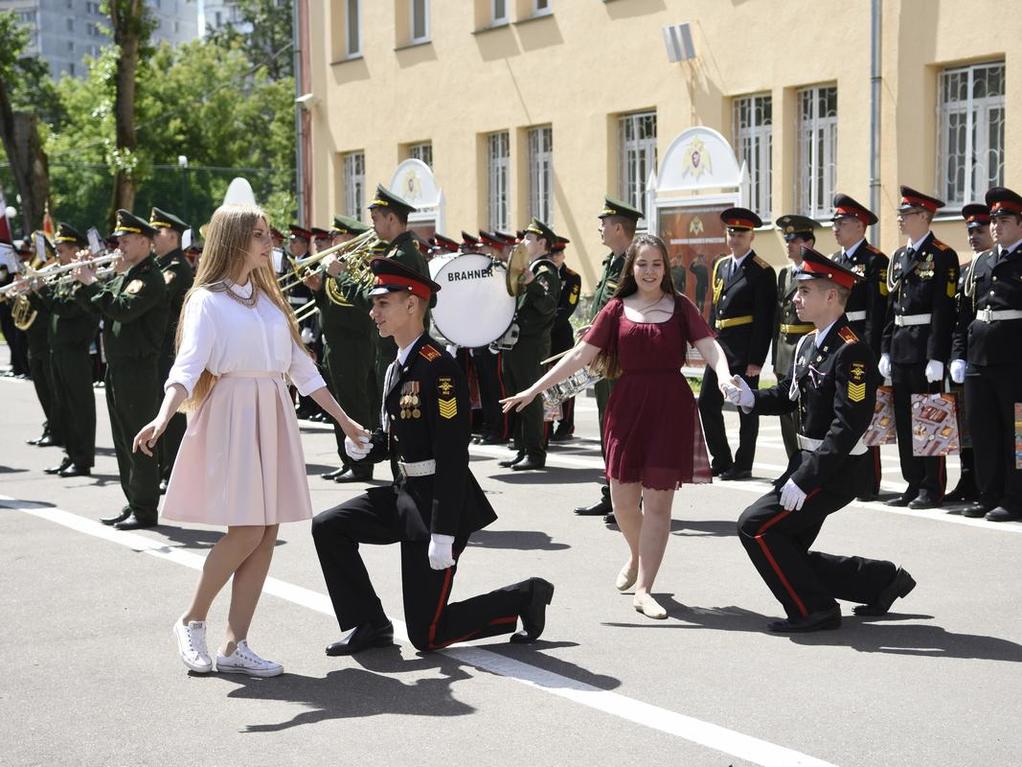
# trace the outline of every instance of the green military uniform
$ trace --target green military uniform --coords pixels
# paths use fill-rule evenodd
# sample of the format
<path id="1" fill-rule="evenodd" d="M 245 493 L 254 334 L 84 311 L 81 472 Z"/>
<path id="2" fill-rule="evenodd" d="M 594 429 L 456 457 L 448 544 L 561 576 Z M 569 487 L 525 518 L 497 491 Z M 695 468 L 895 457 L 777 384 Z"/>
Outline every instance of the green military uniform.
<path id="1" fill-rule="evenodd" d="M 158 362 L 159 382 L 158 396 L 162 396 L 162 387 L 173 365 L 176 354 L 176 333 L 184 300 L 194 281 L 194 270 L 180 248 L 176 248 L 156 259 L 167 289 L 168 321 Z M 160 467 L 161 487 L 165 488 L 170 476 L 179 447 L 188 425 L 184 413 L 176 413 L 172 417 L 156 448 Z M 190 226 L 174 215 L 155 207 L 151 211 L 149 225 L 157 229 L 165 228 L 172 229 L 182 236 Z"/>
<path id="2" fill-rule="evenodd" d="M 65 437 L 63 405 L 54 395 L 53 375 L 48 337 L 48 329 L 50 318 L 50 308 L 34 294 L 28 294 L 28 300 L 37 313 L 30 326 L 24 331 L 26 342 L 29 371 L 37 397 L 46 419 L 45 431 L 49 434 L 52 443 L 63 446 Z M 45 245 L 47 261 L 55 256 L 52 244 L 40 231 L 33 234 L 34 242 L 40 236 Z M 47 471 L 55 474 L 66 467 L 66 459 L 61 465 Z"/>
<path id="3" fill-rule="evenodd" d="M 121 485 L 137 527 L 156 524 L 159 497 L 159 467 L 157 459 L 132 450 L 133 437 L 157 414 L 160 402 L 158 365 L 168 318 L 167 286 L 155 258 L 150 255 L 104 284 L 83 285 L 77 292 L 78 299 L 88 307 L 99 311 L 104 320 L 103 341 L 107 359 L 105 390 Z M 120 209 L 114 235 L 139 234 L 150 237 L 155 231 L 144 221 Z M 119 524 L 130 525 L 131 518 Z"/>
<path id="4" fill-rule="evenodd" d="M 373 422 L 374 415 L 370 392 L 370 369 L 375 380 L 376 329 L 365 305 L 360 299 L 362 287 L 350 279 L 349 275 L 343 274 L 338 277 L 324 276 L 322 288 L 313 295 L 319 311 L 323 342 L 323 356 L 330 390 L 350 418 L 368 428 Z M 335 422 L 334 429 L 342 470 L 323 476 L 338 481 L 359 480 L 372 478 L 372 467 L 353 467 L 344 450 L 344 433 Z M 350 218 L 338 216 L 334 221 L 335 230 L 343 234 L 359 235 L 368 230 L 367 226 Z"/>
<path id="5" fill-rule="evenodd" d="M 519 293 L 515 320 L 519 329 L 519 336 L 513 347 L 504 353 L 505 367 L 512 391 L 524 391 L 542 376 L 542 360 L 550 355 L 551 332 L 561 293 L 561 285 L 557 267 L 545 255 L 534 260 L 529 266 L 535 278 Z M 513 468 L 541 468 L 545 462 L 546 450 L 542 399 L 538 397 L 517 415 L 514 440 L 517 451 L 517 458 L 506 463 Z M 525 231 L 536 235 L 550 243 L 556 242 L 556 235 L 543 223 L 534 218 Z"/>
<path id="6" fill-rule="evenodd" d="M 777 290 L 777 319 L 772 340 L 772 365 L 778 379 L 789 374 L 793 364 L 796 348 L 802 338 L 814 329 L 814 324 L 802 322 L 798 317 L 793 301 L 799 282 L 796 278 L 797 266 L 792 264 L 778 273 Z M 784 215 L 775 221 L 786 242 L 800 240 L 808 246 L 815 243 L 814 229 L 819 225 L 814 220 L 798 215 Z M 796 410 L 779 414 L 782 439 L 788 459 L 798 450 Z"/>

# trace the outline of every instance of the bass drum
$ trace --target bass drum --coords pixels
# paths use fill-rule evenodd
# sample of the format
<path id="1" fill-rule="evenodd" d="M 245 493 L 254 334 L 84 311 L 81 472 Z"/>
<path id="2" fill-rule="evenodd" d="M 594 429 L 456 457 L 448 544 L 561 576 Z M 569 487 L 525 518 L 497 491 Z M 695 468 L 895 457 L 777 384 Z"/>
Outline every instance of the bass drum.
<path id="1" fill-rule="evenodd" d="M 432 260 L 428 263 L 431 279 L 442 287 L 436 296 L 437 303 L 431 314 L 436 330 L 446 341 L 464 348 L 484 347 L 504 335 L 512 323 L 516 308 L 516 301 L 507 291 L 504 266 L 485 255 L 476 253 L 465 253 L 449 258 Z"/>

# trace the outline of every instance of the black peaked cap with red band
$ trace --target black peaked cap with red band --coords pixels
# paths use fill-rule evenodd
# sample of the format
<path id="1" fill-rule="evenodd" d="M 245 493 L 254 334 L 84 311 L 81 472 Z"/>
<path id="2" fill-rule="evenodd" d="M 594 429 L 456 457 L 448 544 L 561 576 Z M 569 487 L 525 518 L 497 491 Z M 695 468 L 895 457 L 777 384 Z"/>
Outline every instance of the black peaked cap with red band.
<path id="1" fill-rule="evenodd" d="M 307 229 L 294 225 L 290 225 L 289 228 L 291 239 L 300 239 L 309 242 L 312 240 L 312 233 Z"/>
<path id="2" fill-rule="evenodd" d="M 369 292 L 369 296 L 376 296 L 394 292 L 402 292 L 411 293 L 429 301 L 442 287 L 438 284 L 432 281 L 428 276 L 410 268 L 391 258 L 374 258 L 370 263 L 371 270 L 375 277 L 374 285 Z"/>
<path id="3" fill-rule="evenodd" d="M 934 213 L 939 209 L 945 207 L 945 202 L 934 197 L 922 193 L 907 186 L 900 186 L 901 201 L 897 212 L 909 212 L 920 209 L 928 210 L 930 213 Z"/>
<path id="4" fill-rule="evenodd" d="M 960 212 L 967 225 L 968 230 L 989 225 L 990 221 L 990 209 L 986 204 L 980 203 L 971 203 L 964 206 Z"/>
<path id="5" fill-rule="evenodd" d="M 993 187 L 986 193 L 985 200 L 989 207 L 991 218 L 999 216 L 1010 215 L 1022 215 L 1022 196 L 1012 190 L 1005 187 Z"/>
<path id="6" fill-rule="evenodd" d="M 822 279 L 829 280 L 841 286 L 849 289 L 862 278 L 854 272 L 837 264 L 826 256 L 811 248 L 803 246 L 801 252 L 803 262 L 796 276 L 799 280 Z"/>
<path id="7" fill-rule="evenodd" d="M 439 251 L 447 253 L 457 253 L 460 249 L 460 244 L 452 239 L 436 232 L 433 237 L 433 248 Z"/>
<path id="8" fill-rule="evenodd" d="M 732 207 L 721 212 L 720 219 L 727 227 L 742 230 L 750 230 L 761 227 L 763 225 L 762 221 L 758 215 L 749 209 L 740 207 Z"/>
<path id="9" fill-rule="evenodd" d="M 858 219 L 868 226 L 878 223 L 878 217 L 866 207 L 848 195 L 841 193 L 834 195 L 833 202 L 834 213 L 832 217 L 832 221 L 836 221 L 843 218 L 853 217 Z"/>

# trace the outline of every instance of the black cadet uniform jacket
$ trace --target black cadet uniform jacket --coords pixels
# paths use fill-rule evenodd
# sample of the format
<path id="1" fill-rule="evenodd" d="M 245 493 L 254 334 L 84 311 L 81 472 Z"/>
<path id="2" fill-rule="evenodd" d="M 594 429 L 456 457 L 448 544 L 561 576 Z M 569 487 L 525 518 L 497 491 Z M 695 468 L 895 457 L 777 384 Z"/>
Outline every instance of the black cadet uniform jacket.
<path id="1" fill-rule="evenodd" d="M 545 340 L 548 348 L 549 344 L 549 335 L 556 316 L 561 293 L 561 287 L 557 267 L 544 256 L 532 262 L 529 267 L 536 277 L 520 293 L 517 300 L 517 310 L 515 318 L 520 330 L 519 343 L 524 339 L 530 340 L 537 339 Z"/>
<path id="2" fill-rule="evenodd" d="M 887 276 L 889 261 L 886 255 L 863 239 L 850 257 L 839 250 L 830 256 L 834 262 L 854 272 L 863 279 L 853 285 L 850 297 L 845 308 L 846 314 L 854 314 L 865 313 L 865 319 L 850 319 L 849 324 L 859 337 L 866 341 L 875 355 L 879 358 L 884 328 L 887 318 L 888 289 Z"/>
<path id="3" fill-rule="evenodd" d="M 971 366 L 983 366 L 1022 363 L 1022 319 L 995 319 L 986 312 L 1022 310 L 1022 244 L 1010 253 L 1002 254 L 998 246 L 977 256 L 965 276 L 965 289 L 960 302 L 960 320 L 954 340 L 952 358 L 966 359 Z"/>
<path id="4" fill-rule="evenodd" d="M 713 271 L 713 326 L 733 372 L 744 374 L 746 367 L 751 364 L 762 366 L 766 358 L 775 328 L 776 285 L 777 281 L 775 269 L 751 250 L 742 262 L 740 267 L 736 267 L 732 256 L 721 258 L 715 263 Z"/>
<path id="5" fill-rule="evenodd" d="M 911 254 L 907 246 L 900 248 L 893 254 L 889 267 L 889 288 L 891 292 L 882 343 L 882 352 L 889 354 L 892 362 L 900 364 L 924 363 L 929 360 L 947 363 L 951 347 L 952 336 L 957 320 L 955 299 L 959 272 L 958 256 L 953 249 L 936 239 L 931 231 L 924 239 L 918 252 Z M 930 315 L 927 321 L 909 325 L 896 325 L 897 316 Z"/>
<path id="6" fill-rule="evenodd" d="M 161 357 L 172 361 L 175 356 L 175 338 L 184 298 L 194 282 L 194 269 L 185 257 L 181 249 L 177 248 L 156 259 L 167 288 L 168 308 L 168 320 Z"/>
<path id="7" fill-rule="evenodd" d="M 874 356 L 867 343 L 859 338 L 842 315 L 828 331 L 821 348 L 815 347 L 816 331 L 807 335 L 798 348 L 793 369 L 779 377 L 778 384 L 771 388 L 754 391 L 755 401 L 754 412 L 761 415 L 778 415 L 799 409 L 802 435 L 822 442 L 816 450 L 796 453 L 793 459 L 801 462 L 790 477 L 807 495 L 825 487 L 848 490 L 854 494 L 860 471 L 849 471 L 849 460 L 867 455 L 850 456 L 850 452 L 866 431 L 873 417 L 877 388 L 882 381 Z M 861 464 L 869 469 L 868 460 Z"/>
<path id="8" fill-rule="evenodd" d="M 385 398 L 384 405 L 390 421 L 390 447 L 402 462 L 413 463 L 433 459 L 437 463 L 433 476 L 410 477 L 397 481 L 393 487 L 371 488 L 368 493 L 398 493 L 397 507 L 406 540 L 427 540 L 431 533 L 454 536 L 462 540 L 495 520 L 495 513 L 469 468 L 469 451 L 471 408 L 466 378 L 454 358 L 427 334 L 423 334 L 415 343 Z"/>

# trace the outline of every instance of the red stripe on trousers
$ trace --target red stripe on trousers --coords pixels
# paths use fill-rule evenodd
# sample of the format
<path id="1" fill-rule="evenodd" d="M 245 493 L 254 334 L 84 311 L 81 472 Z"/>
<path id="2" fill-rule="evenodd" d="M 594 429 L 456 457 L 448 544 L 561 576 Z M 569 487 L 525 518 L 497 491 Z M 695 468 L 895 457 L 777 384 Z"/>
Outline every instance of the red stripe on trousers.
<path id="1" fill-rule="evenodd" d="M 792 512 L 784 510 L 764 523 L 754 537 L 780 581 L 795 603 L 801 615 L 806 618 L 808 612 L 804 604 L 784 574 L 762 536 L 770 527 L 779 522 Z M 818 488 L 807 494 L 806 502 L 819 492 Z"/>
<path id="2" fill-rule="evenodd" d="M 452 578 L 452 568 L 448 567 L 445 571 L 444 582 L 439 597 L 433 620 L 429 626 L 428 635 L 428 646 L 432 648 L 436 647 L 435 638 L 437 626 L 442 614 L 450 589 Z"/>
<path id="3" fill-rule="evenodd" d="M 440 644 L 435 644 L 431 642 L 430 649 L 441 649 L 448 646 L 471 639 L 477 636 L 481 631 L 475 630 L 465 635 L 448 640 Z M 517 615 L 494 619 L 487 625 L 498 625 L 512 623 L 516 623 L 518 619 Z"/>

